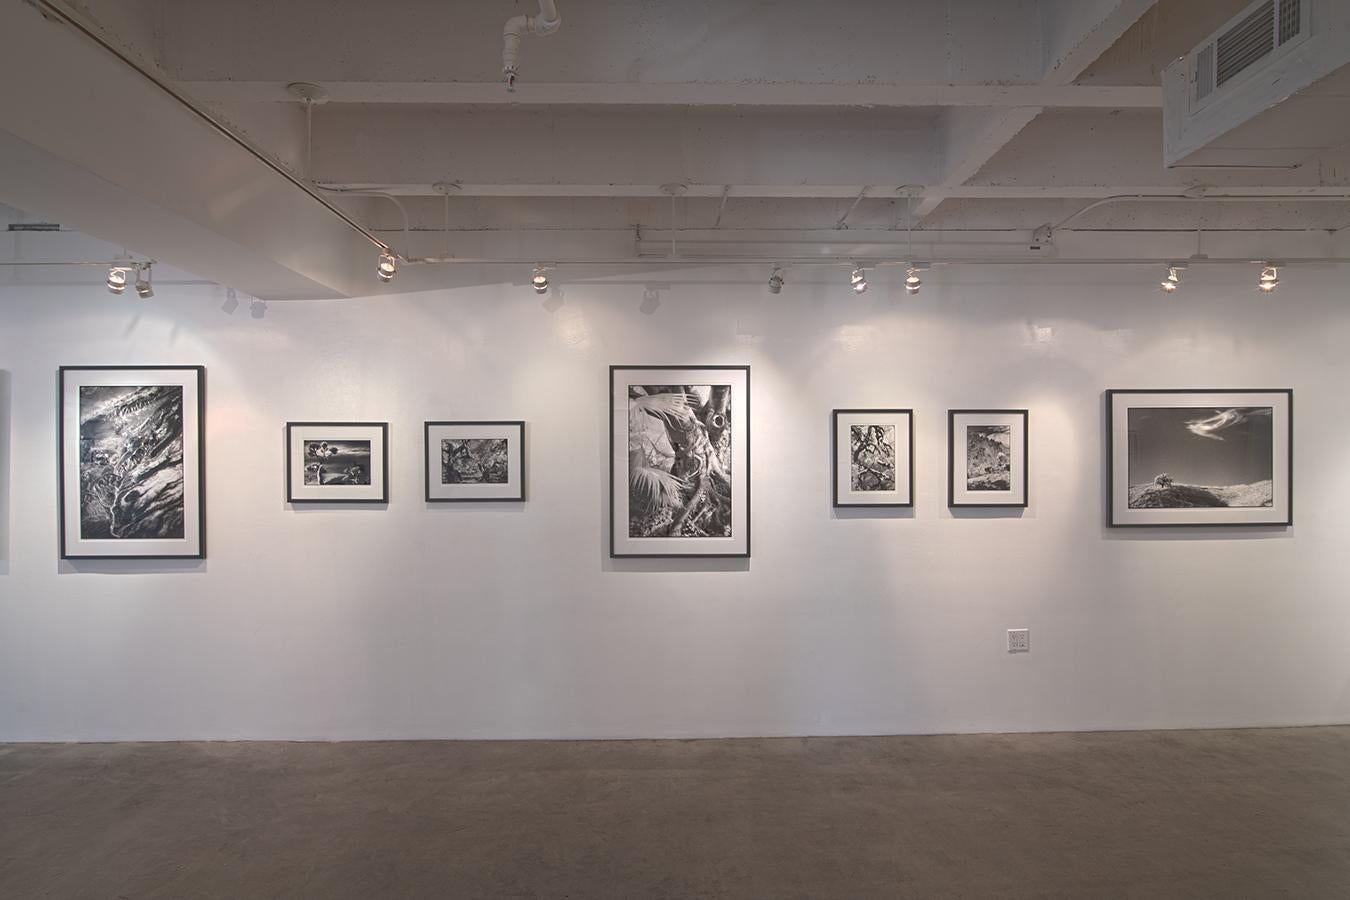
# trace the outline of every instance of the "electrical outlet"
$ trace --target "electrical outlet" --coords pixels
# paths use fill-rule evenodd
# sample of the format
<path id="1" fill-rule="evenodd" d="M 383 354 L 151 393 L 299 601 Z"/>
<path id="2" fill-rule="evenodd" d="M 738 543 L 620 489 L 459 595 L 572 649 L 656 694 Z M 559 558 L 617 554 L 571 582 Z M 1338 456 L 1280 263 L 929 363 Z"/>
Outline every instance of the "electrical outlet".
<path id="1" fill-rule="evenodd" d="M 1007 651 L 1010 653 L 1026 653 L 1030 651 L 1030 639 L 1029 628 L 1007 629 Z"/>

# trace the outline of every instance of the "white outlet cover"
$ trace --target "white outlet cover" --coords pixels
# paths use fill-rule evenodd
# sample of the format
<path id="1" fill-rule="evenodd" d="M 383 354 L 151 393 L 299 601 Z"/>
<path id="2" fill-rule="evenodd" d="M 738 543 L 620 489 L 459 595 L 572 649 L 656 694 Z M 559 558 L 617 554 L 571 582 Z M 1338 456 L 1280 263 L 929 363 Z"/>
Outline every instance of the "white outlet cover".
<path id="1" fill-rule="evenodd" d="M 1030 637 L 1029 628 L 1007 629 L 1007 649 L 1009 653 L 1026 653 L 1030 651 Z"/>

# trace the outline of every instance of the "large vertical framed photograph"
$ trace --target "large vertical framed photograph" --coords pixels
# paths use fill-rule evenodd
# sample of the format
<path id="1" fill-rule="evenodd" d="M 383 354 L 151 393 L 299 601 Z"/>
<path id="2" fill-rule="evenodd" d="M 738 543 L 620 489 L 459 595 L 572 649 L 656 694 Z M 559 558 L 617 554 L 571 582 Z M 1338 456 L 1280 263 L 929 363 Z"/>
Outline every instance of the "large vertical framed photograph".
<path id="1" fill-rule="evenodd" d="M 1003 409 L 981 410 L 955 409 L 948 412 L 948 505 L 954 508 L 973 508 L 992 507 L 1025 508 L 1028 504 L 1028 415 L 1026 409 Z"/>
<path id="2" fill-rule="evenodd" d="M 138 559 L 205 557 L 205 369 L 200 366 L 66 366 L 59 369 L 60 555 L 66 559 L 115 558 Z"/>
<path id="3" fill-rule="evenodd" d="M 835 409 L 832 414 L 832 444 L 833 506 L 838 507 L 913 507 L 914 437 L 913 412 L 909 409 Z"/>
<path id="4" fill-rule="evenodd" d="M 749 427 L 750 373 L 749 366 L 610 366 L 611 557 L 750 557 L 750 440 Z"/>
<path id="5" fill-rule="evenodd" d="M 388 495 L 388 423 L 290 422 L 286 426 L 286 502 L 294 503 L 386 503 Z"/>
<path id="6" fill-rule="evenodd" d="M 1288 389 L 1222 390 L 1107 390 L 1109 466 L 1108 524 L 1112 526 L 1173 526 L 1292 525 L 1293 393 Z"/>
<path id="7" fill-rule="evenodd" d="M 427 502 L 484 501 L 521 501 L 525 499 L 524 466 L 525 453 L 524 440 L 524 421 L 428 421 L 424 425 L 426 497 Z"/>

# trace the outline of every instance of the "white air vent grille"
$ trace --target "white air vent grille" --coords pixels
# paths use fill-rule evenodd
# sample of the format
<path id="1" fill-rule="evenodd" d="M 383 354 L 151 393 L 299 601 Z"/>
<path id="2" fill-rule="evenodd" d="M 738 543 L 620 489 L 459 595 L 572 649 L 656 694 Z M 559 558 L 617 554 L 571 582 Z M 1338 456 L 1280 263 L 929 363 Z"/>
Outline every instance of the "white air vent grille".
<path id="1" fill-rule="evenodd" d="M 1205 104 L 1238 76 L 1276 57 L 1283 48 L 1294 44 L 1307 33 L 1307 15 L 1305 7 L 1311 0 L 1259 0 L 1191 53 L 1192 107 L 1197 108 Z"/>
<path id="2" fill-rule="evenodd" d="M 1211 42 L 1201 50 L 1196 59 L 1196 81 L 1195 96 L 1197 100 L 1207 97 L 1214 89 L 1215 65 L 1214 61 L 1215 45 Z"/>
<path id="3" fill-rule="evenodd" d="M 1239 23 L 1219 37 L 1216 43 L 1216 86 L 1221 86 L 1233 77 L 1272 51 L 1275 46 L 1274 0 L 1266 0 L 1261 6 Z"/>
<path id="4" fill-rule="evenodd" d="M 1268 111 L 1339 72 L 1350 70 L 1350 0 L 1240 0 L 1242 7 L 1229 20 L 1215 23 L 1214 30 L 1187 53 L 1167 66 L 1162 75 L 1163 98 L 1164 160 L 1167 167 L 1188 166 L 1283 165 L 1306 157 L 1307 129 L 1285 127 L 1277 117 L 1262 118 Z M 1262 120 L 1238 141 L 1224 141 L 1236 128 Z M 1336 128 L 1342 119 L 1350 121 L 1334 104 L 1318 103 L 1330 117 L 1342 113 L 1331 127 Z"/>
<path id="5" fill-rule="evenodd" d="M 1279 21 L 1279 44 L 1283 45 L 1298 35 L 1301 29 L 1302 0 L 1280 0 Z"/>

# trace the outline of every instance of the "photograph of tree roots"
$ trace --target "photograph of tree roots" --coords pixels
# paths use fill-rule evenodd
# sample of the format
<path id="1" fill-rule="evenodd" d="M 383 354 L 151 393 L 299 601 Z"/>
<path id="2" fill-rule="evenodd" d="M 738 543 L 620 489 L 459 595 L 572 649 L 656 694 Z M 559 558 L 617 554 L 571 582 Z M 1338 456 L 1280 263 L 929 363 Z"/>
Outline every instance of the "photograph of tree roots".
<path id="1" fill-rule="evenodd" d="M 630 385 L 628 394 L 629 452 L 629 537 L 732 537 L 731 385 Z"/>
<path id="2" fill-rule="evenodd" d="M 896 487 L 895 467 L 896 463 L 895 424 L 852 424 L 850 429 L 851 475 L 851 490 L 860 492 L 883 491 L 894 491 Z"/>

